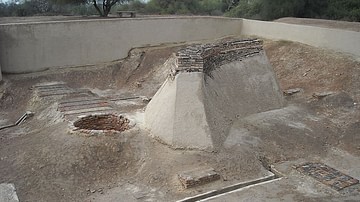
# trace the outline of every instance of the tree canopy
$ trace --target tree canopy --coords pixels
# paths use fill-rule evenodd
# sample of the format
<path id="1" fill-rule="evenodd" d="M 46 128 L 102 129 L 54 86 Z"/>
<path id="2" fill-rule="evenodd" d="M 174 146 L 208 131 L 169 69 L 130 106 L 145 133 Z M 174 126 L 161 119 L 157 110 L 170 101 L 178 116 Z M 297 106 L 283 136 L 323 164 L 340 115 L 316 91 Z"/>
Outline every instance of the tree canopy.
<path id="1" fill-rule="evenodd" d="M 139 0 L 32 0 L 20 5 L 12 3 L 0 4 L 0 16 L 23 15 L 31 15 L 45 13 L 65 13 L 70 11 L 71 14 L 86 15 L 98 13 L 100 15 L 106 17 L 110 12 L 113 7 L 123 10 L 134 10 L 140 13 L 149 14 L 193 15 L 223 15 L 233 17 L 238 17 L 265 20 L 271 20 L 283 17 L 297 17 L 318 18 L 353 21 L 360 21 L 360 0 L 151 0 L 146 2 Z"/>
<path id="2" fill-rule="evenodd" d="M 226 16 L 239 17 L 266 20 L 271 20 L 283 17 L 297 17 L 320 18 L 341 20 L 360 21 L 360 0 L 150 0 L 141 10 L 146 13 L 171 14 L 221 15 L 225 14 Z"/>
<path id="3" fill-rule="evenodd" d="M 121 3 L 128 2 L 128 0 L 102 0 L 101 8 L 100 6 L 99 8 L 98 1 L 99 0 L 91 0 L 92 3 L 99 14 L 99 15 L 103 17 L 107 17 L 110 12 L 112 7 L 117 3 Z"/>
<path id="4" fill-rule="evenodd" d="M 296 17 L 319 18 L 341 20 L 360 21 L 360 0 L 240 0 L 237 4 L 235 8 L 231 9 L 228 13 L 229 16 L 250 18 L 266 20 L 271 20 L 283 17 Z"/>

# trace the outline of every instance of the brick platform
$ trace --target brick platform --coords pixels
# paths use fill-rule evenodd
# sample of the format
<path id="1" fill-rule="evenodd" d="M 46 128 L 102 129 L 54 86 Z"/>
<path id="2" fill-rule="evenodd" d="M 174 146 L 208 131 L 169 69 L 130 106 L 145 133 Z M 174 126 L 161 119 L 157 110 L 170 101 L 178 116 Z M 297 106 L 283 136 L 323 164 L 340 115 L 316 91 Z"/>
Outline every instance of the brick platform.
<path id="1" fill-rule="evenodd" d="M 235 40 L 222 43 L 209 44 L 199 45 L 193 45 L 181 50 L 176 54 L 177 58 L 177 66 L 175 70 L 173 70 L 175 74 L 182 71 L 191 72 L 203 72 L 209 75 L 211 71 L 220 66 L 234 61 L 240 61 L 244 58 L 250 57 L 259 54 L 262 50 L 263 52 L 262 43 L 264 43 L 260 40 L 254 39 L 249 39 L 245 40 Z"/>
<path id="2" fill-rule="evenodd" d="M 297 166 L 296 165 L 296 169 L 302 173 L 310 176 L 314 178 L 324 184 L 338 191 L 339 191 L 343 189 L 359 183 L 359 180 L 355 179 L 350 176 L 346 175 L 335 169 L 321 163 L 304 163 L 304 164 Z"/>
<path id="3" fill-rule="evenodd" d="M 219 174 L 215 172 L 213 168 L 206 168 L 204 169 L 199 169 L 188 171 L 178 174 L 178 177 L 184 188 L 189 188 L 205 184 L 221 179 Z"/>

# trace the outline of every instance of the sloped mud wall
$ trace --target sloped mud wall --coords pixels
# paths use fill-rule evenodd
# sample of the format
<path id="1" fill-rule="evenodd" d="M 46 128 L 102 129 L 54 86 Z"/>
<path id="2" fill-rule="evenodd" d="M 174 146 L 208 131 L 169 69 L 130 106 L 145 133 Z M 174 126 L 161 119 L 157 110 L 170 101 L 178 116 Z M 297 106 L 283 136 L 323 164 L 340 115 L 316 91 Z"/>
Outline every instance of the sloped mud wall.
<path id="1" fill-rule="evenodd" d="M 232 123 L 236 119 L 252 114 L 283 107 L 284 103 L 275 75 L 262 48 L 262 42 L 258 40 L 241 40 L 215 44 L 196 45 L 180 51 L 177 55 L 176 66 L 172 65 L 173 75 L 169 77 L 148 105 L 145 114 L 145 123 L 154 136 L 165 143 L 177 148 L 191 148 L 211 150 L 219 148 L 225 140 Z"/>
<path id="2" fill-rule="evenodd" d="M 211 77 L 205 74 L 204 77 L 204 93 L 205 97 L 204 102 L 207 120 L 211 129 L 214 144 L 218 147 L 222 146 L 228 134 L 230 125 L 237 119 L 253 114 L 279 108 L 284 106 L 283 97 L 274 73 L 263 50 L 260 53 L 254 56 L 246 58 L 240 61 L 236 61 L 222 65 L 211 72 Z"/>

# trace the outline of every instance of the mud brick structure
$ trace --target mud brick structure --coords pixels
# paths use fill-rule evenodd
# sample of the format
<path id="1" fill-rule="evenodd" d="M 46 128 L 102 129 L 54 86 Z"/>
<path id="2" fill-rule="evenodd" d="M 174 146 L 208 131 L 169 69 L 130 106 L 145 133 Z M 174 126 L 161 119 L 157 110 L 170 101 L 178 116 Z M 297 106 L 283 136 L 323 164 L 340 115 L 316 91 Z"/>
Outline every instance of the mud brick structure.
<path id="1" fill-rule="evenodd" d="M 249 39 L 245 40 L 236 40 L 219 43 L 211 44 L 198 45 L 190 46 L 186 48 L 181 50 L 176 54 L 177 58 L 177 67 L 174 71 L 175 74 L 182 71 L 189 72 L 203 72 L 210 76 L 211 71 L 220 66 L 234 61 L 240 61 L 245 58 L 253 56 L 259 54 L 263 50 L 262 45 L 263 41 L 256 39 Z"/>
<path id="2" fill-rule="evenodd" d="M 192 45 L 177 52 L 174 58 L 166 64 L 171 72 L 167 79 L 146 107 L 145 114 L 146 127 L 151 131 L 151 135 L 174 148 L 189 148 L 213 151 L 222 146 L 226 139 L 233 120 L 253 114 L 283 107 L 284 101 L 275 75 L 262 46 L 262 41 L 257 39 L 236 40 L 231 39 L 226 41 L 209 44 Z"/>
<path id="3" fill-rule="evenodd" d="M 324 164 L 320 163 L 304 163 L 304 164 L 297 166 L 296 169 L 302 173 L 310 176 L 314 178 L 324 184 L 338 191 L 357 184 L 359 183 L 359 180 L 358 180 L 339 171 Z"/>
<path id="4" fill-rule="evenodd" d="M 189 188 L 205 184 L 221 179 L 219 174 L 215 172 L 213 168 L 207 168 L 205 169 L 200 169 L 189 171 L 188 171 L 178 174 L 178 177 L 184 188 Z"/>

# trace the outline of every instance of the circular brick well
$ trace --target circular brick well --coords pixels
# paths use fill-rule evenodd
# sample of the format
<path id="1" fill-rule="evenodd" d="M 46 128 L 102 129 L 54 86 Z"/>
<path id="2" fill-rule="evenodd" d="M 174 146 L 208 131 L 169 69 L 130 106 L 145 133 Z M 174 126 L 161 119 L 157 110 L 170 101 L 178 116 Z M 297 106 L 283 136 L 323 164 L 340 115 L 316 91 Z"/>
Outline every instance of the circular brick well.
<path id="1" fill-rule="evenodd" d="M 126 118 L 122 116 L 119 116 L 111 114 L 105 114 L 101 115 L 91 115 L 84 117 L 81 118 L 73 123 L 74 127 L 76 127 L 76 130 L 89 130 L 94 131 L 92 130 L 107 131 L 117 131 L 121 132 L 130 129 L 130 121 Z"/>

